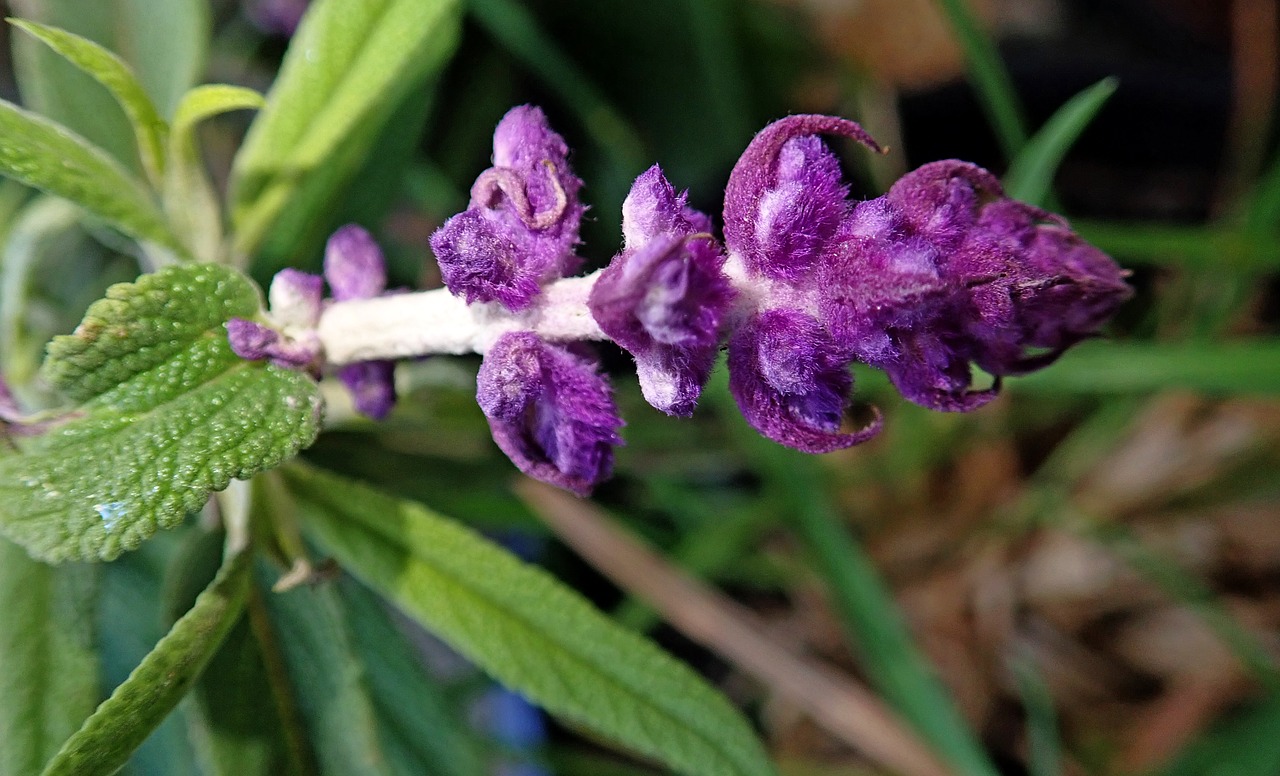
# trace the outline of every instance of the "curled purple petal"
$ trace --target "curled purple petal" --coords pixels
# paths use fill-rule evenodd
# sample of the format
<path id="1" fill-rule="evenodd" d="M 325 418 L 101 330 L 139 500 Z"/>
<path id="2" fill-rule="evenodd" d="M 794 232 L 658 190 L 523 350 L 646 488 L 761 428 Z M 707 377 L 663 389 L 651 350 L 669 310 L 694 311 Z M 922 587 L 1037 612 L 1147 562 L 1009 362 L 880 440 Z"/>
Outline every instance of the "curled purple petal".
<path id="1" fill-rule="evenodd" d="M 497 301 L 513 311 L 526 310 L 540 291 L 538 261 L 531 261 L 523 235 L 508 222 L 483 210 L 475 209 L 465 211 L 449 219 L 431 238 L 431 245 L 440 267 L 443 283 L 456 295 L 461 295 L 469 303 Z"/>
<path id="2" fill-rule="evenodd" d="M 617 414 L 607 380 L 597 372 L 595 363 L 564 348 L 544 342 L 530 331 L 504 333 L 485 356 L 477 377 L 477 401 L 487 417 L 495 441 L 521 471 L 537 479 L 562 487 L 584 496 L 612 472 L 613 446 L 622 442 L 617 430 L 623 425 Z"/>
<path id="3" fill-rule="evenodd" d="M 388 360 L 376 360 L 349 364 L 340 368 L 338 377 L 352 395 L 356 411 L 374 420 L 382 420 L 394 407 L 396 400 L 394 377 L 395 362 Z"/>
<path id="4" fill-rule="evenodd" d="M 333 298 L 338 301 L 374 298 L 386 288 L 386 266 L 381 250 L 370 234 L 359 225 L 349 224 L 335 231 L 327 242 L 324 260 L 324 275 L 330 287 Z"/>
<path id="5" fill-rule="evenodd" d="M 319 320 L 322 309 L 324 279 L 320 276 L 290 268 L 286 268 L 275 274 L 269 289 L 268 298 L 272 321 L 279 325 L 289 327 L 314 328 Z"/>
<path id="6" fill-rule="evenodd" d="M 730 390 L 748 422 L 763 435 L 781 444 L 810 453 L 822 453 L 851 446 L 869 439 L 879 431 L 881 422 L 878 414 L 870 425 L 854 433 L 839 432 L 852 390 L 852 376 L 848 369 L 851 357 L 832 340 L 816 319 L 800 311 L 775 309 L 760 314 L 738 329 L 729 343 Z"/>
<path id="7" fill-rule="evenodd" d="M 726 249 L 741 257 L 748 271 L 783 280 L 793 280 L 813 266 L 829 250 L 849 206 L 845 199 L 846 192 L 835 157 L 823 146 L 817 134 L 834 134 L 850 137 L 879 152 L 877 143 L 856 123 L 835 117 L 816 115 L 795 115 L 772 123 L 755 136 L 734 167 L 725 190 L 724 227 Z"/>
<path id="8" fill-rule="evenodd" d="M 568 148 L 561 136 L 551 130 L 541 109 L 525 105 L 509 110 L 494 132 L 494 166 L 480 175 L 474 184 L 468 209 L 450 219 L 433 235 L 430 242 L 449 290 L 471 302 L 497 301 L 515 311 L 527 309 L 542 284 L 578 270 L 582 261 L 573 253 L 578 241 L 578 231 L 584 208 L 577 197 L 583 183 L 572 172 L 568 162 Z"/>
<path id="9" fill-rule="evenodd" d="M 685 194 L 677 195 L 656 165 L 637 179 L 623 207 L 623 229 L 627 248 L 600 274 L 587 303 L 602 331 L 636 358 L 639 381 L 646 400 L 658 410 L 677 416 L 690 416 L 713 366 L 721 336 L 721 328 L 736 294 L 722 270 L 724 256 L 709 234 L 699 231 L 710 219 L 687 207 Z"/>

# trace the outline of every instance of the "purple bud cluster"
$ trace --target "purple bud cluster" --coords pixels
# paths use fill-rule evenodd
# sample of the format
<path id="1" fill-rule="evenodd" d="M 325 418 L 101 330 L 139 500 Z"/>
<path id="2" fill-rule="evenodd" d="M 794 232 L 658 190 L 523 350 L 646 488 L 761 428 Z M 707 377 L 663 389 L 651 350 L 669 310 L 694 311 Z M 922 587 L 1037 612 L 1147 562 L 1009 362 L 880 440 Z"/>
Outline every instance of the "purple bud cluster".
<path id="1" fill-rule="evenodd" d="M 316 330 L 324 305 L 323 293 L 326 281 L 333 301 L 369 299 L 382 295 L 386 286 L 386 268 L 381 250 L 368 232 L 356 225 L 346 225 L 330 237 L 326 246 L 322 276 L 291 269 L 282 270 L 275 276 L 268 292 L 269 311 L 266 323 L 233 317 L 227 324 L 229 343 L 236 355 L 249 360 L 268 359 L 278 366 L 319 373 L 322 367 L 322 353 Z M 394 361 L 372 360 L 345 365 L 338 370 L 338 377 L 351 393 L 357 411 L 376 420 L 384 418 L 395 404 Z"/>
<path id="2" fill-rule="evenodd" d="M 852 201 L 836 157 L 819 136 L 841 135 L 880 150 L 858 124 L 831 116 L 797 115 L 770 124 L 753 139 L 731 172 L 724 199 L 723 243 L 715 238 L 711 218 L 691 208 L 656 165 L 638 176 L 622 208 L 623 249 L 599 274 L 565 283 L 590 282 L 585 310 L 564 313 L 593 318 L 599 331 L 560 341 L 536 328 L 559 296 L 545 289 L 579 269 L 580 181 L 569 167 L 567 146 L 536 106 L 511 109 L 495 131 L 493 165 L 476 179 L 468 208 L 447 221 L 430 239 L 448 291 L 472 306 L 474 320 L 506 322 L 483 350 L 476 395 L 498 445 L 527 474 L 584 495 L 609 475 L 621 425 L 609 387 L 582 338 L 608 338 L 632 354 L 645 400 L 668 415 L 691 415 L 721 349 L 728 349 L 729 388 L 748 422 L 768 439 L 815 454 L 859 444 L 879 432 L 880 416 L 858 429 L 845 420 L 853 391 L 852 363 L 882 368 L 906 399 L 935 410 L 973 410 L 998 394 L 1001 378 L 1044 367 L 1074 343 L 1093 336 L 1132 292 L 1113 260 L 1080 239 L 1062 218 L 1006 197 L 994 176 L 979 167 L 955 160 L 930 163 L 904 176 L 882 198 Z M 283 272 L 271 289 L 271 328 L 243 320 L 229 323 L 237 353 L 293 366 L 313 366 L 318 354 L 305 335 L 320 310 L 319 277 Z M 336 301 L 377 296 L 386 284 L 379 252 L 362 229 L 347 226 L 331 238 L 324 271 Z M 378 418 L 393 402 L 390 361 L 351 364 L 340 373 L 363 411 Z M 973 384 L 973 364 L 996 378 L 984 389 Z"/>

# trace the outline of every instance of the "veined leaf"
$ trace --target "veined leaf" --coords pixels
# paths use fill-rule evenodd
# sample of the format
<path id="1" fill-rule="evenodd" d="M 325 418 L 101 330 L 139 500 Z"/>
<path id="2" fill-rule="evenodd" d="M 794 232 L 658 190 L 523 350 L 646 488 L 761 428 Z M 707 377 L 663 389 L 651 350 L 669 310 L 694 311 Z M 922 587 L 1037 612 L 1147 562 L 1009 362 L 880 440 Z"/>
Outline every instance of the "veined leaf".
<path id="1" fill-rule="evenodd" d="M 571 589 L 467 529 L 424 508 L 315 469 L 293 466 L 284 472 L 308 528 L 345 567 L 500 680 L 551 712 L 687 774 L 773 774 L 773 768 L 744 720 L 727 701 L 686 666 L 605 617 Z"/>
<path id="2" fill-rule="evenodd" d="M 103 85 L 114 97 L 129 118 L 135 133 L 140 157 L 145 171 L 153 184 L 159 184 L 164 166 L 164 148 L 167 126 L 132 70 L 121 58 L 94 42 L 64 30 L 21 19 L 11 19 L 11 23 L 42 42 Z"/>
<path id="3" fill-rule="evenodd" d="M 0 99 L 0 136 L 5 139 L 0 145 L 0 172 L 25 184 L 68 199 L 135 238 L 152 241 L 169 248 L 181 250 L 181 245 L 173 235 L 146 189 L 115 160 L 66 128 Z"/>
<path id="4" fill-rule="evenodd" d="M 267 104 L 237 155 L 233 171 L 234 213 L 238 254 L 252 254 L 279 215 L 301 191 L 311 208 L 321 206 L 353 171 L 402 97 L 427 73 L 442 63 L 457 39 L 458 0 L 366 0 L 358 4 L 336 0 L 321 0 L 313 3 L 293 39 Z"/>
<path id="5" fill-rule="evenodd" d="M 481 776 L 486 770 L 482 757 L 455 710 L 450 707 L 442 687 L 427 674 L 414 647 L 391 619 L 385 603 L 371 591 L 348 578 L 339 581 L 338 590 L 352 635 L 352 645 L 364 665 L 366 682 L 380 723 L 379 728 L 385 751 L 396 773 L 441 776 Z"/>
<path id="6" fill-rule="evenodd" d="M 379 736 L 378 721 L 362 664 L 354 650 L 351 630 L 344 616 L 337 590 L 331 584 L 313 587 L 300 586 L 286 592 L 268 595 L 266 600 L 298 709 L 305 720 L 322 772 L 337 774 L 366 774 L 370 776 L 393 776 Z"/>
<path id="7" fill-rule="evenodd" d="M 229 348 L 223 323 L 231 317 L 256 315 L 259 305 L 256 288 L 235 270 L 215 265 L 187 265 L 168 269 L 110 289 L 106 298 L 93 304 L 75 333 L 54 339 L 43 371 L 49 382 L 83 404 L 70 420 L 24 443 L 20 453 L 0 460 L 0 530 L 42 560 L 110 559 L 142 542 L 159 528 L 170 527 L 204 503 L 209 493 L 276 465 L 315 439 L 322 409 L 318 389 L 308 376 L 274 366 L 240 360 Z"/>
<path id="8" fill-rule="evenodd" d="M 163 199 L 165 210 L 176 231 L 186 237 L 192 255 L 202 261 L 214 262 L 220 259 L 223 235 L 222 211 L 220 200 L 208 178 L 199 151 L 195 130 L 199 122 L 219 114 L 236 110 L 259 109 L 264 105 L 264 99 L 258 92 L 242 87 L 226 85 L 204 85 L 191 90 L 179 104 L 174 116 L 163 185 Z"/>
<path id="9" fill-rule="evenodd" d="M 227 560 L 213 582 L 198 598 L 192 609 L 182 617 L 133 672 L 68 741 L 44 770 L 44 776 L 107 776 L 114 773 L 127 761 L 129 756 L 164 719 L 188 691 L 242 612 L 248 587 L 251 552 L 240 552 Z"/>
<path id="10" fill-rule="evenodd" d="M 0 776 L 25 776 L 38 772 L 93 711 L 98 699 L 98 662 L 93 643 L 92 624 L 94 569 L 84 566 L 55 569 L 30 559 L 20 548 L 0 538 L 0 603 L 6 612 L 0 621 L 0 723 Z"/>
<path id="11" fill-rule="evenodd" d="M 1105 78 L 1072 98 L 1060 107 L 1013 159 L 1004 181 L 1007 193 L 1011 198 L 1037 205 L 1043 205 L 1059 165 L 1070 148 L 1118 87 L 1118 78 Z"/>

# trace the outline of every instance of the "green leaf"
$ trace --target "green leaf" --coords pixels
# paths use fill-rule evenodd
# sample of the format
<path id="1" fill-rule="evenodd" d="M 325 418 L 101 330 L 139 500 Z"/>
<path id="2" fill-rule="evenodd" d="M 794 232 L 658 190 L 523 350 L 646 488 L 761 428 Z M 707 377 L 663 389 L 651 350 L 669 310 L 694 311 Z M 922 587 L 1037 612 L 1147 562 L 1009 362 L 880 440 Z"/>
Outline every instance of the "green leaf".
<path id="1" fill-rule="evenodd" d="M 1258 339 L 1234 341 L 1169 343 L 1095 342 L 1084 343 L 1067 352 L 1048 370 L 1009 380 L 1006 384 L 1011 390 L 1040 393 L 1075 394 L 1106 394 L 1147 393 L 1175 388 L 1219 395 L 1280 395 L 1280 339 Z"/>
<path id="2" fill-rule="evenodd" d="M 218 575 L 187 614 L 183 616 L 131 674 L 68 741 L 44 770 L 44 776 L 107 776 L 114 773 L 128 760 L 129 756 L 166 717 L 188 691 L 242 613 L 248 587 L 251 552 L 241 552 L 227 559 Z"/>
<path id="3" fill-rule="evenodd" d="M 185 235 L 191 254 L 200 261 L 217 262 L 221 257 L 223 230 L 221 202 L 206 173 L 197 143 L 195 129 L 199 122 L 225 112 L 260 108 L 265 104 L 262 95 L 250 89 L 226 85 L 205 85 L 193 89 L 184 96 L 175 113 L 163 186 L 163 200 L 166 212 L 177 233 Z"/>
<path id="4" fill-rule="evenodd" d="M 187 534 L 185 527 L 160 535 L 115 562 L 97 565 L 101 578 L 99 603 L 96 615 L 97 642 L 102 665 L 104 696 L 123 683 L 174 624 L 172 619 L 166 621 L 162 590 L 165 574 Z M 137 748 L 121 773 L 125 776 L 210 776 L 199 771 L 196 755 L 187 737 L 183 711 L 179 706 L 178 713 L 172 714 L 154 730 L 142 745 Z"/>
<path id="5" fill-rule="evenodd" d="M 259 311 L 256 287 L 232 269 L 214 265 L 187 265 L 168 269 L 110 289 L 106 298 L 92 305 L 75 333 L 54 339 L 43 371 L 47 379 L 69 396 L 84 403 L 68 421 L 23 444 L 21 453 L 0 460 L 0 529 L 36 556 L 53 562 L 69 559 L 110 559 L 139 544 L 158 529 L 177 525 L 186 513 L 201 508 L 210 493 L 282 462 L 312 441 L 318 431 L 322 405 L 316 383 L 304 374 L 237 358 L 227 343 L 224 322 L 234 316 L 253 316 Z"/>
<path id="6" fill-rule="evenodd" d="M 687 667 L 643 639 L 608 620 L 580 596 L 538 568 L 529 566 L 475 533 L 416 504 L 399 500 L 319 470 L 292 465 L 283 473 L 314 536 L 352 573 L 374 588 L 494 676 L 553 713 L 687 774 L 773 774 L 773 769 L 746 722 L 724 698 Z"/>
<path id="7" fill-rule="evenodd" d="M 1186 746 L 1171 765 L 1157 772 L 1164 776 L 1269 776 L 1276 772 L 1276 763 L 1280 761 L 1280 697 L 1272 695 L 1241 709 Z"/>
<path id="8" fill-rule="evenodd" d="M 312 212 L 334 197 L 370 150 L 374 139 L 399 102 L 427 76 L 443 63 L 457 42 L 458 0 L 370 0 L 357 4 L 335 0 L 314 2 L 293 39 L 265 109 L 254 124 L 236 158 L 233 171 L 234 212 L 238 255 L 252 254 L 288 205 L 300 196 Z"/>
<path id="9" fill-rule="evenodd" d="M 364 667 L 354 651 L 351 631 L 345 619 L 337 592 L 331 584 L 310 587 L 300 586 L 286 592 L 268 595 L 266 601 L 299 710 L 306 721 L 322 772 L 337 774 L 366 774 L 370 776 L 390 776 L 391 771 L 379 737 L 378 721 L 366 680 Z"/>
<path id="10" fill-rule="evenodd" d="M 1118 88 L 1118 78 L 1105 78 L 1073 97 L 1060 107 L 1012 161 L 1004 181 L 1007 193 L 1011 198 L 1037 205 L 1044 205 L 1058 167 L 1068 150 Z"/>
<path id="11" fill-rule="evenodd" d="M 196 84 L 203 70 L 211 23 L 209 0 L 105 0 L 87 4 L 79 0 L 11 0 L 11 6 L 19 16 L 80 35 L 113 52 L 130 65 L 162 116 L 170 116 L 183 94 Z"/>
<path id="12" fill-rule="evenodd" d="M 398 773 L 440 776 L 480 776 L 487 771 L 477 746 L 464 729 L 457 710 L 449 705 L 442 687 L 427 674 L 419 656 L 389 615 L 386 605 L 372 592 L 350 579 L 339 581 L 338 590 L 352 634 L 352 645 L 365 668 L 367 685 L 379 719 L 379 729 L 388 756 Z"/>
<path id="13" fill-rule="evenodd" d="M 171 232 L 159 210 L 142 184 L 104 152 L 64 127 L 0 99 L 0 136 L 5 139 L 0 145 L 0 172 L 25 184 L 68 199 L 135 238 L 152 241 L 169 248 L 181 250 L 180 244 Z"/>
<path id="14" fill-rule="evenodd" d="M 38 772 L 93 711 L 98 701 L 98 662 L 93 643 L 92 606 L 94 595 L 94 569 L 85 565 L 56 569 L 30 559 L 22 549 L 0 538 L 0 606 L 5 614 L 0 620 L 0 713 L 0 776 L 25 776 Z"/>
<path id="15" fill-rule="evenodd" d="M 250 612 L 232 628 L 191 691 L 180 716 L 186 724 L 186 735 L 196 752 L 201 771 L 208 776 L 297 776 L 301 771 L 288 761 L 289 754 L 273 693 L 274 686 L 268 674 L 261 649 L 251 624 L 257 591 L 250 591 L 246 607 Z M 170 561 L 166 581 L 166 605 L 171 623 L 192 607 L 199 593 L 213 580 L 219 568 L 226 538 L 224 532 L 196 529 L 188 533 L 180 549 Z"/>
<path id="16" fill-rule="evenodd" d="M 116 55 L 92 41 L 64 30 L 21 19 L 10 19 L 12 24 L 44 43 L 104 86 L 118 102 L 132 124 L 144 169 L 154 185 L 159 183 L 164 167 L 164 149 L 167 127 L 148 95 L 129 66 Z"/>
<path id="17" fill-rule="evenodd" d="M 964 52 L 979 100 L 995 132 L 1007 159 L 1015 158 L 1027 142 L 1027 132 L 1022 108 L 1009 73 L 1001 59 L 995 43 L 980 27 L 966 0 L 936 0 L 953 28 L 958 42 Z"/>

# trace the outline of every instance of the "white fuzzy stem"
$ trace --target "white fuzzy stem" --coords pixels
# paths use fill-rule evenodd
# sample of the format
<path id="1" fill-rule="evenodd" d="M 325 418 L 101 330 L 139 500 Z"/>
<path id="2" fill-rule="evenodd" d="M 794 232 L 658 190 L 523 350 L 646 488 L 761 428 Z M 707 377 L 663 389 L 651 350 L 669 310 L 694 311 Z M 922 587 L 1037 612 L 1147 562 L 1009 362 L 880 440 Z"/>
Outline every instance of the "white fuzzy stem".
<path id="1" fill-rule="evenodd" d="M 340 365 L 369 360 L 400 359 L 435 354 L 485 353 L 503 333 L 529 329 L 549 341 L 606 340 L 587 307 L 587 299 L 599 273 L 559 280 L 545 287 L 529 310 L 514 314 L 498 303 L 467 304 L 444 289 L 333 303 L 323 311 L 317 331 L 328 364 Z"/>

